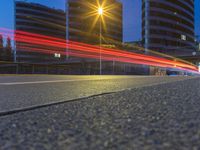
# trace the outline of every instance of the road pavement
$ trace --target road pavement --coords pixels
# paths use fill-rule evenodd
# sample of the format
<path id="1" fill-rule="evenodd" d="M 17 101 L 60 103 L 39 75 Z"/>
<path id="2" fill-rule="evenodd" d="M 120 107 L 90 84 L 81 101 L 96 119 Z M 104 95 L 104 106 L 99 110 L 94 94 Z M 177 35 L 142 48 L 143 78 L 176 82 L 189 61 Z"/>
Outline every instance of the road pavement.
<path id="1" fill-rule="evenodd" d="M 25 150 L 29 149 L 42 150 L 56 149 L 61 150 L 74 150 L 123 149 L 140 149 L 138 150 L 165 149 L 196 150 L 200 149 L 200 78 L 196 78 L 180 77 L 176 78 L 164 77 L 114 77 L 108 76 L 112 79 L 105 79 L 90 81 L 85 81 L 69 82 L 75 84 L 83 82 L 81 86 L 86 88 L 85 84 L 93 85 L 99 83 L 95 89 L 104 89 L 100 85 L 104 83 L 102 86 L 112 86 L 117 84 L 117 88 L 112 88 L 115 90 L 110 90 L 111 93 L 97 95 L 72 101 L 67 101 L 63 103 L 27 110 L 20 111 L 12 114 L 2 114 L 0 117 L 0 150 L 7 150 L 13 149 Z M 5 83 L 18 82 L 14 85 L 0 85 L 6 89 L 14 86 L 13 90 L 19 90 L 30 88 L 36 89 L 41 86 L 47 90 L 50 85 L 62 88 L 71 87 L 79 85 L 71 85 L 67 86 L 62 83 L 30 83 L 36 81 L 34 76 L 32 81 L 26 76 L 22 76 L 23 80 L 12 79 L 16 81 L 1 81 Z M 45 81 L 54 78 L 61 80 L 60 77 L 47 77 Z M 120 92 L 111 92 L 116 90 L 123 90 Z M 22 82 L 31 82 L 25 84 Z M 107 85 L 105 82 L 111 82 Z M 62 76 L 66 80 L 70 80 L 66 78 Z M 151 85 L 156 83 L 158 85 Z"/>
<path id="2" fill-rule="evenodd" d="M 20 76 L 0 76 L 0 93 L 1 97 L 0 106 L 0 115 L 13 111 L 17 111 L 23 109 L 27 109 L 51 104 L 73 100 L 105 93 L 110 93 L 120 91 L 131 88 L 146 86 L 154 84 L 158 84 L 162 83 L 169 82 L 186 79 L 192 77 L 158 77 L 136 76 L 51 76 L 41 75 L 29 76 L 24 75 Z"/>

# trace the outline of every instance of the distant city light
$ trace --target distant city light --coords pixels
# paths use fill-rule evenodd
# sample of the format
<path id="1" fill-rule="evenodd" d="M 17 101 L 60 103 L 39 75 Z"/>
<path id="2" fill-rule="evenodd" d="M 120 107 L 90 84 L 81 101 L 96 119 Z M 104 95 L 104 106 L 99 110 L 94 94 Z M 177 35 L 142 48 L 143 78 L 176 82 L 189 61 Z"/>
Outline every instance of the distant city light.
<path id="1" fill-rule="evenodd" d="M 198 66 L 199 71 L 200 73 L 200 62 Z"/>

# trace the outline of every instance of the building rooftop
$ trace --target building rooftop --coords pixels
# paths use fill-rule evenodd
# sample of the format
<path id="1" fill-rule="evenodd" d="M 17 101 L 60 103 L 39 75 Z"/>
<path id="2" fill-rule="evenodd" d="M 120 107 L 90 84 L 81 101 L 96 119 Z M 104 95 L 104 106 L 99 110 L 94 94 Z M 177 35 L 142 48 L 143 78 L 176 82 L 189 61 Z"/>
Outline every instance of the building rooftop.
<path id="1" fill-rule="evenodd" d="M 53 7 L 48 7 L 48 6 L 37 3 L 33 2 L 21 1 L 15 1 L 16 3 L 20 3 L 27 4 L 39 7 L 49 9 L 58 11 L 64 13 L 62 12 L 66 12 L 64 10 Z"/>

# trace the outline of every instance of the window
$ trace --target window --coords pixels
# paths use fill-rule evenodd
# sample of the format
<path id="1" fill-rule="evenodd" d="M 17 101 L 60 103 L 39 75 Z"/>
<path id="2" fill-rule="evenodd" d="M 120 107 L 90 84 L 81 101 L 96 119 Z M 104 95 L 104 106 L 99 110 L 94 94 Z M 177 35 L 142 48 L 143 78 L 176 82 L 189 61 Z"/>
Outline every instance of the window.
<path id="1" fill-rule="evenodd" d="M 186 40 L 186 35 L 181 35 L 181 40 L 187 41 Z"/>

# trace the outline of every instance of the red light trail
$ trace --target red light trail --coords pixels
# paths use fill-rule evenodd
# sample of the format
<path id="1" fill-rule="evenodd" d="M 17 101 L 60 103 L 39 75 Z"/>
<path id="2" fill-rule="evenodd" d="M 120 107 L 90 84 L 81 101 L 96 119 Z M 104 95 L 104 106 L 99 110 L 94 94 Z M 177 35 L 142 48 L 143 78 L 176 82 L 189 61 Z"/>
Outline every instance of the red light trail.
<path id="1" fill-rule="evenodd" d="M 21 31 L 16 31 L 3 28 L 0 28 L 0 34 L 2 34 L 6 36 L 10 36 L 14 41 L 24 43 L 20 46 L 18 46 L 19 51 L 20 50 L 34 52 L 49 54 L 59 53 L 63 55 L 69 55 L 77 57 L 86 58 L 99 59 L 99 53 L 100 51 L 99 46 L 95 46 L 83 43 L 76 42 L 72 41 L 67 41 L 63 39 L 48 36 L 32 33 Z M 101 51 L 102 55 L 102 59 L 108 61 L 116 61 L 128 63 L 138 64 L 151 66 L 155 66 L 167 68 L 174 68 L 182 70 L 184 70 L 192 72 L 198 72 L 198 68 L 196 66 L 188 64 L 183 62 L 171 60 L 169 59 L 152 56 L 130 52 L 108 48 L 101 47 Z M 24 46 L 25 42 L 28 46 Z M 70 51 L 66 51 L 66 48 L 70 49 L 68 50 Z M 51 47 L 52 48 L 47 48 L 47 47 Z M 34 47 L 37 46 L 39 47 Z"/>

